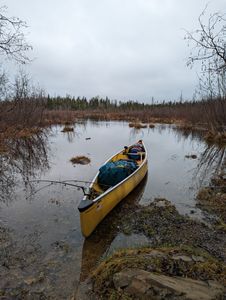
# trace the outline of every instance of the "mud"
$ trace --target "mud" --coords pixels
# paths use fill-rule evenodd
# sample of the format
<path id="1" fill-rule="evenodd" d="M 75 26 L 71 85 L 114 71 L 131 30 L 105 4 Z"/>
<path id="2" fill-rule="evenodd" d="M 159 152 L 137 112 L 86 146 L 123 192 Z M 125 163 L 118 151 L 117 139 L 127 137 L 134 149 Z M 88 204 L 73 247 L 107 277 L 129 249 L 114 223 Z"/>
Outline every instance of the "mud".
<path id="1" fill-rule="evenodd" d="M 89 297 L 96 299 L 135 299 L 144 299 L 136 295 L 129 295 L 122 289 L 117 289 L 114 284 L 113 279 L 115 274 L 129 268 L 138 268 L 149 272 L 153 272 L 161 275 L 187 277 L 192 279 L 204 281 L 213 280 L 224 285 L 226 284 L 226 237 L 224 231 L 212 227 L 200 222 L 179 214 L 175 207 L 168 201 L 164 199 L 155 199 L 155 201 L 146 207 L 142 207 L 138 205 L 136 210 L 129 212 L 121 224 L 121 230 L 128 235 L 136 233 L 145 235 L 148 239 L 148 245 L 137 249 L 125 249 L 114 254 L 109 258 L 100 264 L 93 273 L 92 278 L 92 288 Z M 188 299 L 181 297 L 177 298 L 173 293 L 165 298 L 160 298 L 161 292 L 152 299 Z M 223 299 L 222 294 L 219 299 Z"/>

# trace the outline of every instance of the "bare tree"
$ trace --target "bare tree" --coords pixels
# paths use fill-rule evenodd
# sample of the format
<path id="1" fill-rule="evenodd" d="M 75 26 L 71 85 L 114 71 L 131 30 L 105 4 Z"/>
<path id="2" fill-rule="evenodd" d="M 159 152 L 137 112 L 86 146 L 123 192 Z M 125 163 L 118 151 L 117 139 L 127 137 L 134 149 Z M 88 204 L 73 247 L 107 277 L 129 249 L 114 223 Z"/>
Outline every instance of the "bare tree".
<path id="1" fill-rule="evenodd" d="M 5 55 L 10 59 L 12 59 L 20 63 L 24 64 L 30 60 L 26 53 L 27 51 L 32 49 L 32 46 L 27 43 L 23 30 L 27 27 L 26 23 L 19 19 L 19 18 L 7 16 L 7 8 L 8 7 L 4 6 L 0 8 L 0 55 Z"/>
<path id="2" fill-rule="evenodd" d="M 9 80 L 5 72 L 6 71 L 0 71 L 0 101 L 5 100 L 7 97 L 9 89 Z"/>
<path id="3" fill-rule="evenodd" d="M 20 69 L 18 74 L 15 76 L 15 80 L 13 86 L 13 98 L 17 101 L 25 99 L 29 97 L 30 97 L 31 91 L 31 78 L 29 78 L 28 74 L 22 69 Z"/>
<path id="4" fill-rule="evenodd" d="M 192 67 L 195 62 L 199 61 L 201 62 L 201 66 L 200 85 L 201 89 L 208 93 L 209 96 L 226 96 L 226 21 L 225 16 L 221 13 L 217 12 L 209 15 L 208 19 L 205 21 L 207 5 L 201 14 L 198 19 L 199 24 L 199 28 L 192 32 L 186 31 L 185 39 L 188 41 L 188 46 L 192 45 L 193 47 L 187 62 L 187 65 Z"/>

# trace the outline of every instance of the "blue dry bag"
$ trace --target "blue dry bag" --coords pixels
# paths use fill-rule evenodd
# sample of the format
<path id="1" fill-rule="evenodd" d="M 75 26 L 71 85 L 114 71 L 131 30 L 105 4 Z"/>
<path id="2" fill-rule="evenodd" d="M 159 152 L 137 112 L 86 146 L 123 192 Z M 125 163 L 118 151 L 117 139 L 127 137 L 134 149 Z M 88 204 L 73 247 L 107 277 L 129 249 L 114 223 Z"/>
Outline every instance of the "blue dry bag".
<path id="1" fill-rule="evenodd" d="M 116 185 L 117 184 L 123 180 L 131 174 L 137 169 L 137 164 L 135 161 L 127 160 L 121 160 L 113 162 L 109 162 L 104 165 L 99 169 L 98 182 L 101 187 L 105 190 L 112 186 Z"/>

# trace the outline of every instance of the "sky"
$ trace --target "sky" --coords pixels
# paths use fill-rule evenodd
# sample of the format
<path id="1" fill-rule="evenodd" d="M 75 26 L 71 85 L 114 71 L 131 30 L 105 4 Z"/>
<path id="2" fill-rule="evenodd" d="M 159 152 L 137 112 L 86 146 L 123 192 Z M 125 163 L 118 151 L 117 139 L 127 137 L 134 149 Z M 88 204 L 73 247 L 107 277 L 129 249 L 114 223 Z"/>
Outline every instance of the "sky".
<path id="1" fill-rule="evenodd" d="M 168 100 L 178 100 L 182 92 L 183 99 L 192 99 L 198 81 L 197 74 L 199 70 L 198 66 L 191 69 L 186 66 L 186 62 L 191 50 L 184 39 L 185 29 L 191 31 L 198 27 L 198 17 L 207 4 L 207 0 L 88 0 L 41 0 L 37 1 L 25 0 L 0 0 L 2 4 L 8 6 L 8 15 L 18 17 L 26 22 L 28 26 L 26 33 L 28 42 L 33 46 L 33 51 L 29 54 L 33 61 L 25 67 L 33 79 L 51 95 L 61 95 L 84 96 L 89 98 L 93 96 L 108 97 L 122 101 L 129 100 L 136 100 L 149 103 L 153 96 L 157 101 Z M 226 0 L 211 0 L 208 6 L 208 13 L 217 11 L 226 12 Z M 7 65 L 11 73 L 17 72 L 18 66 L 12 63 Z"/>

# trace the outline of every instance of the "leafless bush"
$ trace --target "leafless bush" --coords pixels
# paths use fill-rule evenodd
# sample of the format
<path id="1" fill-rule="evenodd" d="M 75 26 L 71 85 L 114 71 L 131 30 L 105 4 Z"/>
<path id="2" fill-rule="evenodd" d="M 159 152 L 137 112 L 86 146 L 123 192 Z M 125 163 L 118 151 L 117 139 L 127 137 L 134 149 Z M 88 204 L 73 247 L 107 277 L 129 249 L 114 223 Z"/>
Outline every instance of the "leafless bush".
<path id="1" fill-rule="evenodd" d="M 43 90 L 33 86 L 31 80 L 28 75 L 24 71 L 20 71 L 18 75 L 16 76 L 15 81 L 12 85 L 12 89 L 10 98 L 5 100 L 0 103 L 1 110 L 0 111 L 0 125 L 1 131 L 6 130 L 6 128 L 12 127 L 20 129 L 38 126 L 42 125 L 43 116 L 45 105 L 45 95 Z"/>

